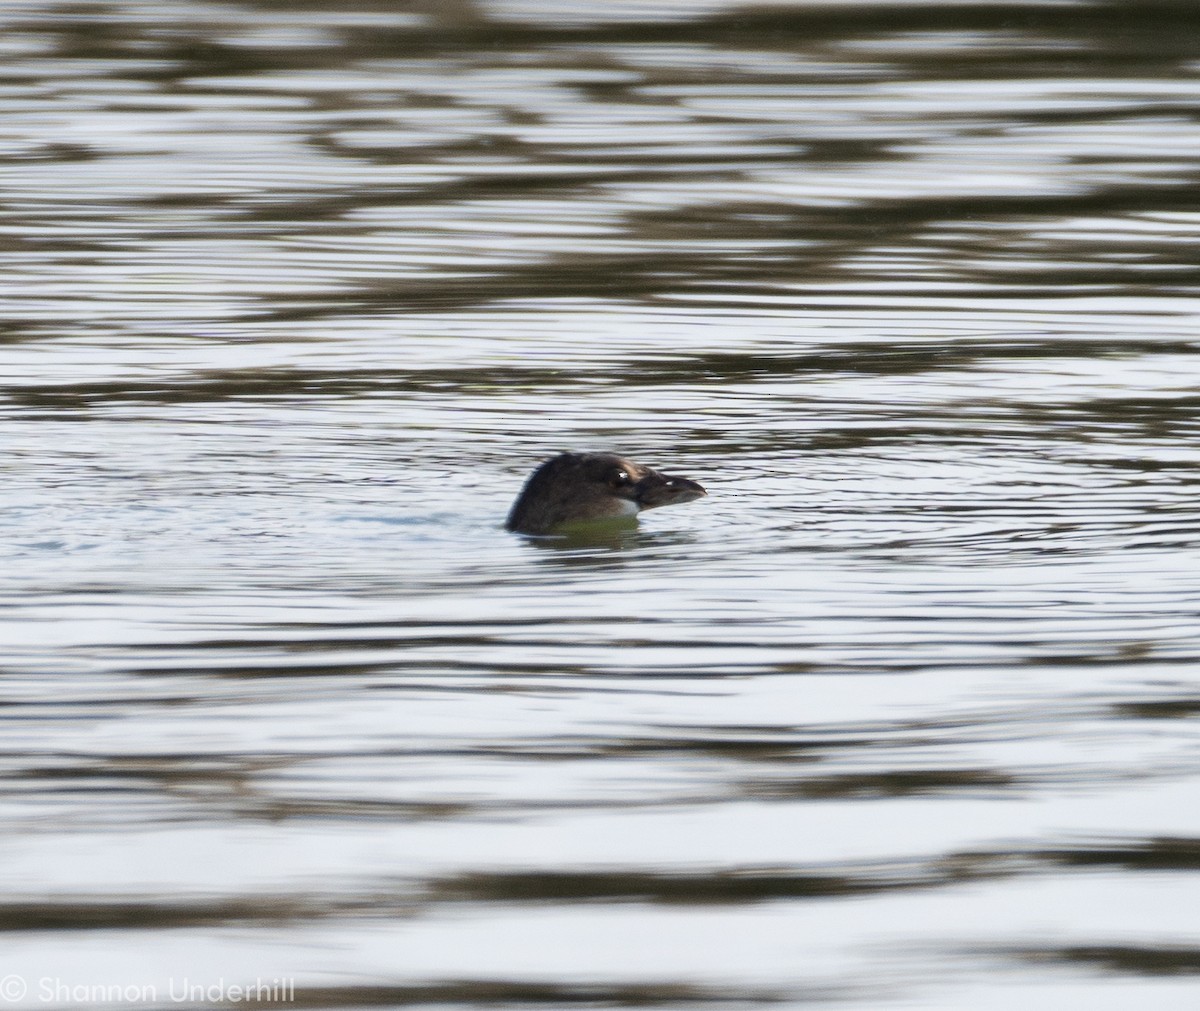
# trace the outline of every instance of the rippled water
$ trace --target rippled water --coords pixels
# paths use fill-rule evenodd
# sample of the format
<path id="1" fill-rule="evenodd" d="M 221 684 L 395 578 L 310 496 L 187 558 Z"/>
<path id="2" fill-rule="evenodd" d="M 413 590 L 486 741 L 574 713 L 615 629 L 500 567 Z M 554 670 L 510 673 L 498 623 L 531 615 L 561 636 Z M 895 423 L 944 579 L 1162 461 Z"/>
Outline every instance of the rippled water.
<path id="1" fill-rule="evenodd" d="M 291 980 L 278 1002 L 307 1007 L 1195 1008 L 1200 968 L 1200 512 L 1199 15 L 1187 4 L 654 2 L 27 3 L 0 6 L 0 306 L 4 564 L 0 569 L 0 999 L 15 1007 L 212 1006 L 235 984 Z M 611 449 L 704 482 L 711 495 L 594 542 L 528 542 L 500 529 L 511 500 L 534 464 L 562 448 Z"/>

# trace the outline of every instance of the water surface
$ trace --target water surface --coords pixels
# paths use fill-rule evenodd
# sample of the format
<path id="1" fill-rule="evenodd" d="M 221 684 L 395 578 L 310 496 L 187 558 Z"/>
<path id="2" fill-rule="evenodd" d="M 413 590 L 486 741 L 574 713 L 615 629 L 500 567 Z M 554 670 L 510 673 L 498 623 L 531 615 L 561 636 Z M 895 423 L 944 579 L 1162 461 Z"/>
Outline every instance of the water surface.
<path id="1" fill-rule="evenodd" d="M 98 3 L 12 3 L 0 10 L 0 313 L 4 481 L 0 706 L 0 996 L 16 1008 L 114 1003 L 78 987 L 143 987 L 128 1006 L 210 1006 L 180 986 L 289 979 L 303 1007 L 1193 1008 L 1200 955 L 1199 691 L 1200 417 L 1197 347 L 1200 22 L 1190 6 L 1156 3 L 593 3 Z M 709 499 L 648 514 L 639 529 L 589 543 L 532 543 L 500 529 L 527 471 L 562 448 L 612 449 L 704 482 Z"/>

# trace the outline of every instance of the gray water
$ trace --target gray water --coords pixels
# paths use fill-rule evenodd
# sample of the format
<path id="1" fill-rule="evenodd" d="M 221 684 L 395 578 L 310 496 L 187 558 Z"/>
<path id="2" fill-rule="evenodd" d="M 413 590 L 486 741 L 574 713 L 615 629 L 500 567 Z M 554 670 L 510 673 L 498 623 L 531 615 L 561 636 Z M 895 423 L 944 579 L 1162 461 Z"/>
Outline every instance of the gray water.
<path id="1" fill-rule="evenodd" d="M 1200 1006 L 1200 302 L 1200 13 L 1190 4 L 665 2 L 139 3 L 10 1 L 0 6 L 0 287 L 3 563 L 0 567 L 0 1001 L 14 1007 L 254 1005 L 228 987 L 266 982 L 279 1004 L 307 1007 L 1193 1008 Z M 503 532 L 502 519 L 530 468 L 561 448 L 610 449 L 705 483 L 710 496 L 591 542 L 530 541 Z"/>

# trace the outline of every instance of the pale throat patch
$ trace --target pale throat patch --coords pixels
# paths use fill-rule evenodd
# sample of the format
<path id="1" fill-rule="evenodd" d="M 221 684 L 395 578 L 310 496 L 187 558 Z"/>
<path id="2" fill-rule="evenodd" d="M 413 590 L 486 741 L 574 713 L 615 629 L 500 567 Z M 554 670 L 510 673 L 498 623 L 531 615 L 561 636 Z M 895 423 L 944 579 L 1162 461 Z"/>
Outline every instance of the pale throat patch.
<path id="1" fill-rule="evenodd" d="M 638 503 L 630 499 L 619 498 L 620 508 L 614 515 L 619 516 L 633 516 L 638 514 L 640 510 Z"/>

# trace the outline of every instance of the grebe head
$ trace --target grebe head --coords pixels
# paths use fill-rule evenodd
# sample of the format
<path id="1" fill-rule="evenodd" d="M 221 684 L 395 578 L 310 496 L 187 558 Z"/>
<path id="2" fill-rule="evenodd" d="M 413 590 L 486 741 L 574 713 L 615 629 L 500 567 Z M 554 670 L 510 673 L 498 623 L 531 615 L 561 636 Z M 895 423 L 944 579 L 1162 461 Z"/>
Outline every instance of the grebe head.
<path id="1" fill-rule="evenodd" d="M 664 474 L 617 455 L 608 453 L 562 453 L 539 466 L 529 478 L 509 514 L 506 525 L 508 531 L 539 535 L 603 521 L 635 516 L 642 510 L 689 501 L 705 496 L 705 489 L 694 481 Z"/>

